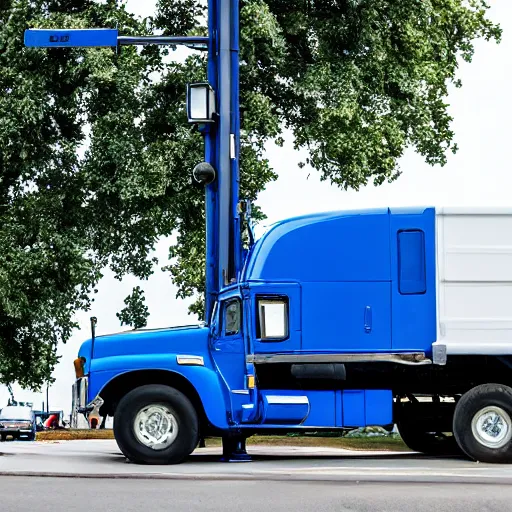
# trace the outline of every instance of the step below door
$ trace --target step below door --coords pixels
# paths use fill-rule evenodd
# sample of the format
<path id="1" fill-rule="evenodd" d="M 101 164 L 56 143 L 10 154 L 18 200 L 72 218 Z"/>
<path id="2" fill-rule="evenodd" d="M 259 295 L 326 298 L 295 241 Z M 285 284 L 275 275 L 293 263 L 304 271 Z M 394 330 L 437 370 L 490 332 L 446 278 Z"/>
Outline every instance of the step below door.
<path id="1" fill-rule="evenodd" d="M 336 415 L 335 412 L 335 391 L 270 390 L 263 390 L 261 393 L 261 399 L 260 404 L 262 412 L 261 423 L 269 425 L 296 425 L 306 427 L 334 427 Z"/>

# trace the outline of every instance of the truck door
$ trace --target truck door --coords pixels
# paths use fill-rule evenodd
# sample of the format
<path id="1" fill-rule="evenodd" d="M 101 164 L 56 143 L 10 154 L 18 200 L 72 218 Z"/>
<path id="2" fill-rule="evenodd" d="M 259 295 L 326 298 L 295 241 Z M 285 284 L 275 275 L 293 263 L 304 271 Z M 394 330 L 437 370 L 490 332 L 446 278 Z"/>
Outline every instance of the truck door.
<path id="1" fill-rule="evenodd" d="M 384 210 L 362 215 L 345 215 L 330 226 L 327 222 L 311 241 L 315 248 L 316 262 L 314 269 L 301 284 L 303 305 L 302 328 L 302 350 L 310 352 L 349 353 L 387 351 L 391 350 L 391 267 L 390 263 L 389 210 Z"/>
<path id="2" fill-rule="evenodd" d="M 211 336 L 210 345 L 212 357 L 223 380 L 226 385 L 231 405 L 231 417 L 236 421 L 241 421 L 241 415 L 242 405 L 249 400 L 245 379 L 246 351 L 244 342 L 243 321 L 243 307 L 240 293 L 238 289 L 220 295 L 218 303 L 218 316 Z"/>
<path id="3" fill-rule="evenodd" d="M 361 352 L 387 350 L 391 349 L 391 282 L 353 282 L 303 283 L 303 351 L 315 352 Z"/>
<path id="4" fill-rule="evenodd" d="M 424 210 L 407 213 L 392 210 L 390 230 L 391 245 L 392 283 L 391 293 L 393 306 L 392 321 L 392 346 L 393 350 L 420 351 L 430 352 L 433 343 L 436 339 L 436 231 L 435 208 L 428 208 Z"/>
<path id="5" fill-rule="evenodd" d="M 244 384 L 245 351 L 243 338 L 242 305 L 241 296 L 237 293 L 233 293 L 222 296 L 219 302 L 219 324 L 215 333 L 212 337 L 211 344 L 212 351 L 211 352 L 215 362 L 227 383 L 230 389 L 243 389 Z"/>

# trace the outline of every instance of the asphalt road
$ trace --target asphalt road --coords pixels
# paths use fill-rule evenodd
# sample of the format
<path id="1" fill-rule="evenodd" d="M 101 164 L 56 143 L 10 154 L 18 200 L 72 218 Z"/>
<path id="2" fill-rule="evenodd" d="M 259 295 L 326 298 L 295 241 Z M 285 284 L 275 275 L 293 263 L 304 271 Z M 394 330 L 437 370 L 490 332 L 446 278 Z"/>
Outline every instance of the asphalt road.
<path id="1" fill-rule="evenodd" d="M 332 483 L 266 482 L 258 481 L 250 482 L 150 480 L 69 479 L 63 478 L 17 477 L 1 477 L 0 482 L 1 508 L 3 512 L 70 512 L 89 512 L 93 510 L 112 512 L 168 511 L 179 512 L 240 512 L 246 510 L 253 512 L 362 512 L 486 512 L 511 511 L 512 487 L 505 485 L 436 484 Z"/>

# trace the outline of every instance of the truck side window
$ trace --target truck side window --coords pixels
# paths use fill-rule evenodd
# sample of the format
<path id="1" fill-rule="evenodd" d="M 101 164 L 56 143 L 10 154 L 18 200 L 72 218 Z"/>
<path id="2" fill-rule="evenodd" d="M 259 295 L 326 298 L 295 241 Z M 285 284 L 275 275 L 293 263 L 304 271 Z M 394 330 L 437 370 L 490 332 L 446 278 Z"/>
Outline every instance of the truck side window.
<path id="1" fill-rule="evenodd" d="M 228 336 L 237 334 L 240 332 L 241 320 L 241 305 L 239 300 L 235 299 L 226 303 L 224 309 L 224 334 Z"/>
<path id="2" fill-rule="evenodd" d="M 425 244 L 425 236 L 423 231 L 419 230 L 398 231 L 398 286 L 400 294 L 405 295 L 424 294 L 426 291 L 426 267 Z"/>
<path id="3" fill-rule="evenodd" d="M 278 298 L 258 298 L 257 304 L 258 310 L 258 314 L 257 337 L 262 340 L 285 340 L 288 336 L 288 300 L 280 297 Z"/>

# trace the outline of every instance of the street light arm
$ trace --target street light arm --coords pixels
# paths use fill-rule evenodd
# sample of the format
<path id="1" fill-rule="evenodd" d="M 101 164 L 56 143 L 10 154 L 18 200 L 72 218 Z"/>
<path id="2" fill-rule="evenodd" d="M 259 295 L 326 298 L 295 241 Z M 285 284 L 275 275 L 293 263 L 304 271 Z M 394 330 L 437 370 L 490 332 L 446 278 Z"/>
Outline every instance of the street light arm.
<path id="1" fill-rule="evenodd" d="M 120 46 L 131 45 L 184 45 L 196 49 L 207 50 L 209 38 L 201 36 L 118 36 L 117 41 Z"/>
<path id="2" fill-rule="evenodd" d="M 201 36 L 118 36 L 118 29 L 29 29 L 25 31 L 25 46 L 30 47 L 111 47 L 133 45 L 184 45 L 195 49 L 206 50 L 208 49 L 209 38 Z"/>

